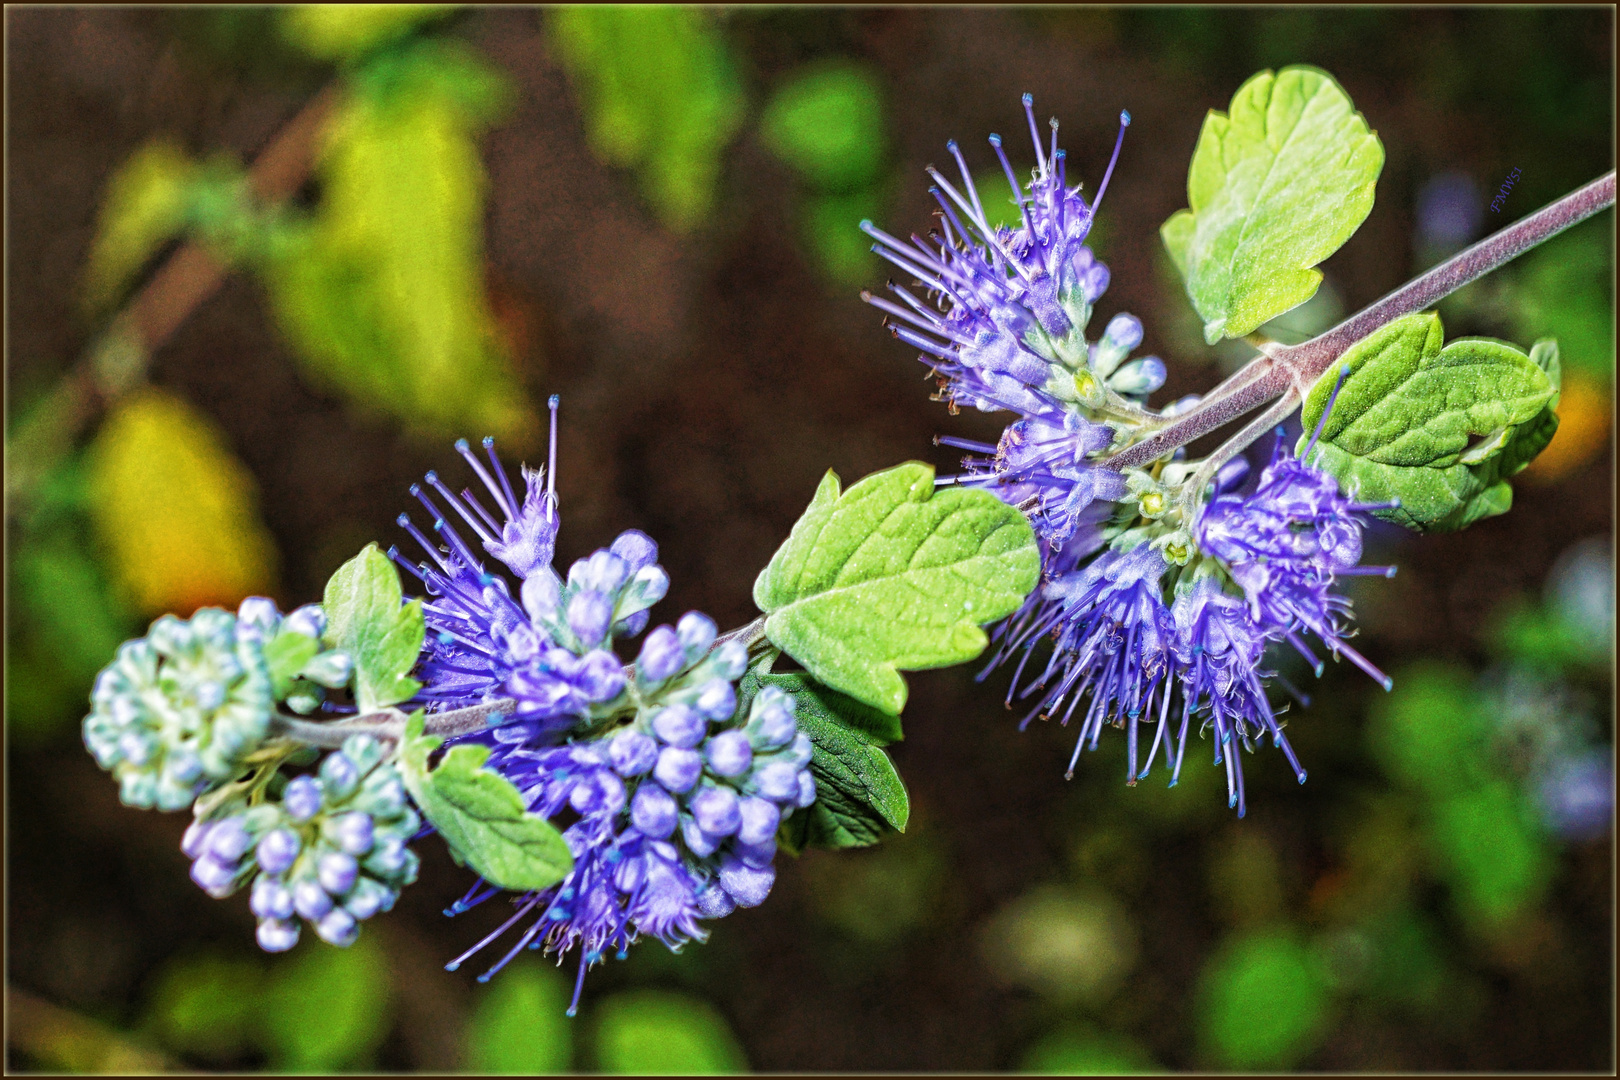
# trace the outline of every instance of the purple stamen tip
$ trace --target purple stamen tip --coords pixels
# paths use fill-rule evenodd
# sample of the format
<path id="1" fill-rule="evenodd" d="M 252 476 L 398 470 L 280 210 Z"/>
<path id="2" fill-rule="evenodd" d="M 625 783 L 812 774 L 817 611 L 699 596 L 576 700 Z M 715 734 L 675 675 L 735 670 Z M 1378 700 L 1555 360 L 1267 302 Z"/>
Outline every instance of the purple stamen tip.
<path id="1" fill-rule="evenodd" d="M 408 490 L 413 497 L 420 497 L 421 493 L 420 484 L 412 483 Z"/>
<path id="2" fill-rule="evenodd" d="M 989 135 L 988 140 L 992 147 L 1000 148 L 1002 144 L 1002 140 L 998 134 L 993 133 Z"/>
<path id="3" fill-rule="evenodd" d="M 469 448 L 469 442 L 464 438 L 456 440 L 454 444 L 455 449 L 459 452 L 464 453 L 468 452 Z"/>
<path id="4" fill-rule="evenodd" d="M 460 965 L 460 961 L 453 961 L 446 964 L 444 968 L 447 972 L 453 972 L 459 969 Z"/>
<path id="5" fill-rule="evenodd" d="M 1122 126 L 1128 127 L 1132 121 L 1131 114 L 1126 110 L 1122 110 L 1120 116 L 1120 122 Z"/>
<path id="6" fill-rule="evenodd" d="M 396 525 L 403 528 L 408 527 L 410 523 L 410 519 L 408 514 L 402 513 L 396 518 Z"/>
<path id="7" fill-rule="evenodd" d="M 429 470 L 425 475 L 425 478 L 429 484 L 436 484 L 438 480 L 437 472 L 433 470 Z"/>
<path id="8" fill-rule="evenodd" d="M 560 395 L 552 394 L 548 400 L 548 408 L 555 410 L 560 406 Z"/>
<path id="9" fill-rule="evenodd" d="M 1033 103 L 1033 95 L 1027 92 L 1022 95 L 1022 102 L 1027 107 L 1031 107 Z"/>
<path id="10" fill-rule="evenodd" d="M 433 527 L 436 532 L 444 531 L 443 530 L 446 524 L 444 518 L 439 518 L 434 521 Z"/>
<path id="11" fill-rule="evenodd" d="M 485 449 L 492 449 L 495 442 L 493 436 L 486 435 L 482 440 L 482 444 Z"/>

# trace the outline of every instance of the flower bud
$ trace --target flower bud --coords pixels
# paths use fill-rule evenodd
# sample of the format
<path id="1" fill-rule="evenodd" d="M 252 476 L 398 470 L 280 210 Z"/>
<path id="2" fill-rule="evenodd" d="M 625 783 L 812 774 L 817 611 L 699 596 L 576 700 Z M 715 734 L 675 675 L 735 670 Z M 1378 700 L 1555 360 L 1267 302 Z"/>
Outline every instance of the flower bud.
<path id="1" fill-rule="evenodd" d="M 283 628 L 319 640 L 324 632 L 326 621 L 322 607 L 316 603 L 299 607 L 287 615 L 283 623 Z"/>
<path id="2" fill-rule="evenodd" d="M 236 863 L 246 851 L 252 842 L 250 836 L 240 820 L 234 816 L 220 821 L 208 836 L 207 849 L 214 857 L 225 863 Z"/>
<path id="3" fill-rule="evenodd" d="M 600 644 L 606 636 L 612 621 L 613 607 L 608 597 L 601 592 L 583 591 L 575 594 L 569 601 L 566 615 L 569 628 L 584 648 L 591 649 Z"/>
<path id="4" fill-rule="evenodd" d="M 667 626 L 660 626 L 647 635 L 643 642 L 637 662 L 638 670 L 645 681 L 651 683 L 663 682 L 676 674 L 686 665 L 685 652 L 675 631 Z"/>
<path id="5" fill-rule="evenodd" d="M 769 867 L 774 860 L 777 845 L 774 835 L 756 843 L 733 842 L 733 851 L 744 864 L 755 869 Z"/>
<path id="6" fill-rule="evenodd" d="M 300 915 L 313 922 L 318 921 L 333 907 L 333 899 L 317 881 L 310 879 L 303 879 L 293 885 L 292 890 L 295 911 Z"/>
<path id="7" fill-rule="evenodd" d="M 256 848 L 256 859 L 262 871 L 268 875 L 278 876 L 290 869 L 299 854 L 302 845 L 299 836 L 291 829 L 279 828 L 270 831 L 261 837 Z"/>
<path id="8" fill-rule="evenodd" d="M 380 911 L 385 911 L 392 907 L 394 893 L 374 878 L 362 876 L 343 902 L 343 907 L 358 920 L 368 919 Z"/>
<path id="9" fill-rule="evenodd" d="M 731 683 L 722 678 L 711 679 L 701 688 L 694 706 L 701 714 L 713 721 L 723 721 L 729 719 L 735 711 L 736 705 L 735 691 Z"/>
<path id="10" fill-rule="evenodd" d="M 661 740 L 671 746 L 686 749 L 698 746 L 703 740 L 707 732 L 707 721 L 689 706 L 677 704 L 667 707 L 654 716 L 652 723 L 653 732 Z"/>
<path id="11" fill-rule="evenodd" d="M 723 838 L 710 836 L 704 832 L 695 820 L 688 819 L 681 822 L 681 832 L 682 838 L 689 850 L 699 858 L 705 858 L 714 852 Z"/>
<path id="12" fill-rule="evenodd" d="M 755 907 L 765 900 L 774 882 L 775 872 L 772 866 L 760 868 L 751 867 L 732 854 L 722 858 L 719 874 L 719 881 L 722 888 L 740 907 Z"/>
<path id="13" fill-rule="evenodd" d="M 324 941 L 336 946 L 345 947 L 353 943 L 358 936 L 359 930 L 355 917 L 343 908 L 337 907 L 331 910 L 316 923 L 316 932 Z"/>
<path id="14" fill-rule="evenodd" d="M 716 884 L 712 883 L 697 895 L 696 900 L 699 911 L 704 918 L 713 919 L 722 918 L 735 910 L 736 904 L 726 892 Z"/>
<path id="15" fill-rule="evenodd" d="M 521 586 L 520 594 L 525 611 L 536 622 L 545 623 L 551 621 L 555 616 L 560 594 L 561 584 L 556 574 L 548 566 L 528 576 Z"/>
<path id="16" fill-rule="evenodd" d="M 724 786 L 704 786 L 689 800 L 693 818 L 704 832 L 715 837 L 725 837 L 734 834 L 741 823 L 739 800 L 731 788 Z"/>
<path id="17" fill-rule="evenodd" d="M 182 839 L 181 850 L 189 859 L 196 859 L 203 853 L 208 835 L 213 829 L 216 823 L 199 819 L 194 821 L 187 829 Z"/>
<path id="18" fill-rule="evenodd" d="M 739 801 L 740 823 L 737 835 L 739 841 L 748 845 L 757 845 L 773 840 L 780 822 L 780 810 L 775 803 L 765 798 L 750 796 Z"/>
<path id="19" fill-rule="evenodd" d="M 361 771 L 354 761 L 340 750 L 327 756 L 322 762 L 318 771 L 322 787 L 325 793 L 335 800 L 343 800 L 353 793 L 361 778 Z"/>
<path id="20" fill-rule="evenodd" d="M 738 679 L 748 670 L 748 649 L 741 641 L 733 639 L 726 642 L 713 652 L 710 661 L 715 674 L 721 678 L 731 681 Z"/>
<path id="21" fill-rule="evenodd" d="M 766 798 L 779 802 L 794 800 L 799 793 L 798 775 L 800 770 L 790 761 L 776 760 L 768 763 L 756 770 L 753 776 L 753 782 L 760 794 Z"/>
<path id="22" fill-rule="evenodd" d="M 317 879 L 324 890 L 334 896 L 341 896 L 347 893 L 354 885 L 358 872 L 358 866 L 353 856 L 342 852 L 326 852 L 320 856 L 317 862 Z"/>
<path id="23" fill-rule="evenodd" d="M 608 754 L 611 765 L 619 775 L 626 777 L 640 776 L 651 770 L 657 760 L 659 750 L 657 742 L 653 737 L 632 729 L 625 729 L 614 735 L 608 744 Z"/>
<path id="24" fill-rule="evenodd" d="M 694 750 L 670 746 L 661 751 L 653 770 L 653 777 L 664 787 L 675 794 L 682 794 L 692 789 L 701 774 L 703 766 L 702 757 Z"/>
<path id="25" fill-rule="evenodd" d="M 354 668 L 353 658 L 345 651 L 333 649 L 319 654 L 310 660 L 299 672 L 300 677 L 325 687 L 334 689 L 346 686 L 352 676 Z"/>
<path id="26" fill-rule="evenodd" d="M 791 710 L 782 703 L 772 701 L 763 708 L 756 707 L 746 730 L 755 738 L 757 747 L 761 749 L 776 749 L 790 744 L 797 733 L 797 723 Z"/>
<path id="27" fill-rule="evenodd" d="M 264 951 L 274 953 L 287 951 L 296 945 L 300 935 L 300 930 L 296 922 L 277 919 L 264 919 L 259 922 L 256 934 L 258 944 Z"/>
<path id="28" fill-rule="evenodd" d="M 644 835 L 656 839 L 664 839 L 672 834 L 677 823 L 678 807 L 675 799 L 663 787 L 650 783 L 643 783 L 638 788 L 631 802 L 631 820 L 636 829 Z"/>
<path id="29" fill-rule="evenodd" d="M 799 773 L 797 779 L 798 789 L 795 804 L 798 808 L 807 808 L 815 802 L 817 795 L 816 784 L 813 776 L 809 770 L 805 769 Z"/>
<path id="30" fill-rule="evenodd" d="M 622 559 L 632 573 L 657 562 L 658 546 L 648 535 L 638 530 L 631 529 L 621 533 L 613 542 L 609 549 L 611 553 Z"/>
<path id="31" fill-rule="evenodd" d="M 676 632 L 679 640 L 686 653 L 689 662 L 694 661 L 708 650 L 717 637 L 717 627 L 711 619 L 702 613 L 694 611 L 684 614 L 676 624 Z"/>
<path id="32" fill-rule="evenodd" d="M 261 874 L 254 883 L 251 895 L 250 906 L 254 914 L 261 919 L 284 920 L 292 918 L 295 912 L 292 892 L 282 882 Z"/>
<path id="33" fill-rule="evenodd" d="M 309 820 L 321 809 L 323 798 L 321 788 L 314 778 L 307 776 L 299 776 L 290 781 L 285 788 L 282 801 L 285 809 L 295 821 L 302 822 Z"/>
<path id="34" fill-rule="evenodd" d="M 206 854 L 193 862 L 190 875 L 196 883 L 213 897 L 218 898 L 228 895 L 232 890 L 237 867 L 219 859 L 211 854 Z"/>
<path id="35" fill-rule="evenodd" d="M 729 778 L 740 776 L 748 771 L 752 763 L 752 747 L 743 731 L 732 729 L 721 733 L 708 740 L 705 749 L 710 770 L 719 776 Z"/>

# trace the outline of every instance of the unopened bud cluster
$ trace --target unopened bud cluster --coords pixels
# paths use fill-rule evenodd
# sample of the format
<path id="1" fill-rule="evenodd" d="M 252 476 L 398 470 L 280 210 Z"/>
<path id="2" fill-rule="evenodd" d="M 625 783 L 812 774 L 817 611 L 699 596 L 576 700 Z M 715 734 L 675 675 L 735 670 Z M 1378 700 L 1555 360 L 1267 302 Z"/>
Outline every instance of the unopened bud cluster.
<path id="1" fill-rule="evenodd" d="M 213 897 L 222 898 L 251 883 L 251 907 L 258 920 L 257 942 L 268 952 L 290 949 L 300 939 L 299 917 L 311 924 L 323 940 L 343 947 L 356 940 L 359 922 L 392 907 L 401 889 L 416 879 L 419 858 L 405 846 L 421 825 L 394 766 L 383 761 L 383 749 L 370 736 L 354 735 L 322 761 L 317 773 L 288 780 L 277 802 L 227 807 L 188 828 L 181 849 L 193 859 L 192 878 Z"/>

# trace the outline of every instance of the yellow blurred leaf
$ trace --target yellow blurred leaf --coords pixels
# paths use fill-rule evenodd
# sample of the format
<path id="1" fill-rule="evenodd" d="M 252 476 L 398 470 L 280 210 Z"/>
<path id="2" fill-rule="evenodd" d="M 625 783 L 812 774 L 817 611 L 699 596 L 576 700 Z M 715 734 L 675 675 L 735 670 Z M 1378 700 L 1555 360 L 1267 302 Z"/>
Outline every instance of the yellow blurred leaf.
<path id="1" fill-rule="evenodd" d="M 381 65 L 335 115 L 321 148 L 322 206 L 304 241 L 268 269 L 273 301 L 284 330 L 316 380 L 341 390 L 363 407 L 386 410 L 425 432 L 526 437 L 534 429 L 533 415 L 509 364 L 485 293 L 482 248 L 483 205 L 487 181 L 474 139 L 504 97 L 506 82 L 468 50 L 437 41 Z"/>
<path id="2" fill-rule="evenodd" d="M 208 418 L 177 397 L 154 387 L 128 394 L 111 413 L 89 451 L 89 482 L 91 513 L 115 575 L 144 614 L 172 611 L 185 614 L 207 604 L 233 606 L 246 595 L 270 591 L 276 554 L 273 541 L 258 516 L 255 480 L 227 447 L 223 435 Z"/>
<path id="3" fill-rule="evenodd" d="M 1524 475 L 1527 481 L 1546 483 L 1557 481 L 1583 464 L 1608 444 L 1614 422 L 1612 402 L 1606 385 L 1586 374 L 1566 369 L 1563 375 L 1560 400 L 1557 409 L 1559 426 L 1551 441 L 1526 469 Z"/>
<path id="4" fill-rule="evenodd" d="M 187 186 L 197 173 L 197 166 L 180 147 L 165 139 L 146 143 L 113 173 L 99 214 L 84 285 L 84 305 L 91 314 L 108 309 L 116 303 L 129 282 L 151 255 L 184 227 Z"/>
<path id="5" fill-rule="evenodd" d="M 419 25 L 452 13 L 460 5 L 391 4 L 304 4 L 282 8 L 282 35 L 289 42 L 316 59 L 337 60 L 352 58 L 404 36 Z"/>

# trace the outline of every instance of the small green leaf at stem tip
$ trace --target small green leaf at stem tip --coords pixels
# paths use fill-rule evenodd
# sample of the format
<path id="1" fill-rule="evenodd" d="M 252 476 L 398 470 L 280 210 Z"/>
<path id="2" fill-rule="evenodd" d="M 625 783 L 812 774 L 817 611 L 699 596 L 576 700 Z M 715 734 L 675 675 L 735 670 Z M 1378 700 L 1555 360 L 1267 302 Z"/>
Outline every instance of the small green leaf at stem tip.
<path id="1" fill-rule="evenodd" d="M 421 684 L 407 676 L 416 663 L 426 631 L 420 599 L 404 604 L 402 589 L 393 564 L 374 542 L 335 572 L 325 588 L 324 607 L 328 622 L 324 636 L 327 646 L 347 650 L 355 663 L 355 697 L 361 713 L 371 712 L 412 698 Z"/>
<path id="2" fill-rule="evenodd" d="M 1505 479 L 1522 469 L 1549 442 L 1557 426 L 1556 405 L 1558 360 L 1555 342 L 1538 342 L 1531 356 L 1504 342 L 1478 338 L 1457 339 L 1442 348 L 1443 330 L 1438 314 L 1421 313 L 1399 318 L 1353 346 L 1307 393 L 1302 410 L 1304 431 L 1297 449 L 1302 453 L 1332 399 L 1333 403 L 1310 459 L 1365 502 L 1400 501 L 1400 506 L 1376 512 L 1382 517 L 1418 531 L 1452 531 L 1510 508 L 1512 492 Z M 1350 371 L 1336 397 L 1332 396 L 1343 369 Z"/>
<path id="3" fill-rule="evenodd" d="M 457 862 L 469 866 L 494 886 L 518 892 L 546 889 L 564 878 L 573 868 L 573 859 L 564 838 L 545 818 L 527 810 L 521 795 L 512 783 L 485 766 L 490 748 L 466 743 L 450 748 L 436 768 L 429 769 L 429 757 L 443 742 L 438 736 L 423 736 L 424 714 L 419 710 L 409 718 L 399 756 L 402 781 L 426 819 L 442 835 Z"/>
<path id="4" fill-rule="evenodd" d="M 1186 283 L 1188 295 L 1205 325 L 1205 339 L 1211 346 L 1224 337 L 1238 339 L 1313 296 L 1323 275 L 1313 268 L 1339 248 L 1358 229 L 1373 204 L 1375 184 L 1385 159 L 1382 145 L 1340 86 L 1325 72 L 1309 66 L 1289 66 L 1279 72 L 1261 71 L 1236 92 L 1227 115 L 1211 109 L 1201 131 L 1188 174 L 1189 209 L 1179 211 L 1161 226 L 1162 240 Z"/>
<path id="5" fill-rule="evenodd" d="M 988 642 L 982 626 L 1014 612 L 1037 583 L 1040 567 L 1033 531 L 1020 513 L 984 490 L 959 488 L 935 489 L 933 467 L 913 461 L 866 477 L 844 493 L 833 472 L 827 472 L 813 500 L 755 584 L 754 601 L 767 615 L 765 635 L 826 685 L 894 715 L 903 709 L 908 689 L 899 671 L 946 666 L 976 658 Z"/>

